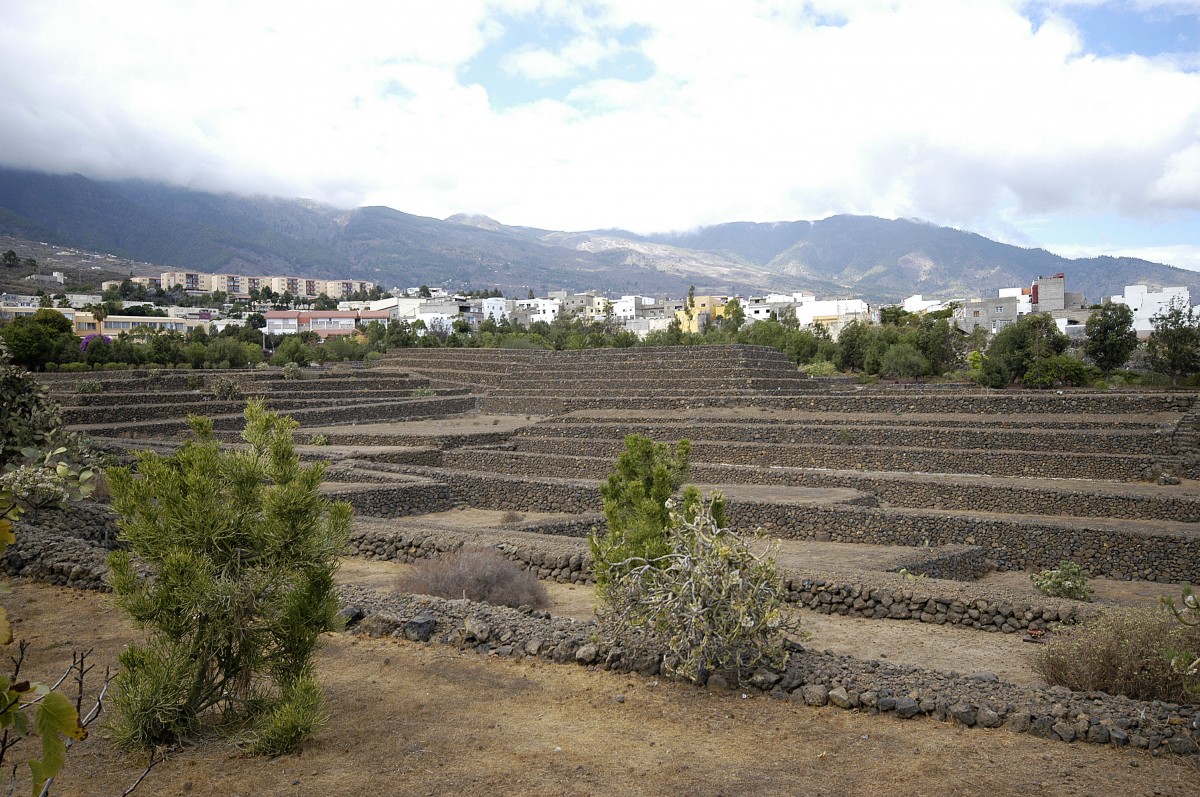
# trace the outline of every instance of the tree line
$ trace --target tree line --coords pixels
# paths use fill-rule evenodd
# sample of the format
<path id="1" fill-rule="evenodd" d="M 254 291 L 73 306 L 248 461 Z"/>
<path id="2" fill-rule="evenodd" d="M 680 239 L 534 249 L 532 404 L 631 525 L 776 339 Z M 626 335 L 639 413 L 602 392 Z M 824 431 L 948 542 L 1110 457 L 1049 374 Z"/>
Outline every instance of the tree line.
<path id="1" fill-rule="evenodd" d="M 373 322 L 349 335 L 320 340 L 314 332 L 274 336 L 261 331 L 266 321 L 260 313 L 249 314 L 246 326 L 228 328 L 214 335 L 197 328 L 186 334 L 132 330 L 113 337 L 90 335 L 81 340 L 73 334 L 71 322 L 55 310 L 43 309 L 0 326 L 13 362 L 32 370 L 76 370 L 135 367 L 245 368 L 265 362 L 276 365 L 373 360 L 389 350 L 409 347 L 504 348 L 559 350 L 745 343 L 774 348 L 814 375 L 853 374 L 867 382 L 879 379 L 965 379 L 990 388 L 1080 386 L 1098 383 L 1130 384 L 1159 381 L 1190 385 L 1200 376 L 1200 322 L 1192 308 L 1171 306 L 1153 319 L 1155 330 L 1143 344 L 1137 339 L 1129 306 L 1111 303 L 1097 309 L 1087 323 L 1082 339 L 1073 342 L 1046 313 L 1026 315 L 989 337 L 984 330 L 964 333 L 953 324 L 953 309 L 915 315 L 896 307 L 883 308 L 879 323 L 853 321 L 835 338 L 823 326 L 801 327 L 792 311 L 747 324 L 741 304 L 734 300 L 700 332 L 688 332 L 678 319 L 641 339 L 611 316 L 589 319 L 565 312 L 550 322 L 521 323 L 507 318 L 484 320 L 475 331 L 463 317 L 454 320 Z"/>

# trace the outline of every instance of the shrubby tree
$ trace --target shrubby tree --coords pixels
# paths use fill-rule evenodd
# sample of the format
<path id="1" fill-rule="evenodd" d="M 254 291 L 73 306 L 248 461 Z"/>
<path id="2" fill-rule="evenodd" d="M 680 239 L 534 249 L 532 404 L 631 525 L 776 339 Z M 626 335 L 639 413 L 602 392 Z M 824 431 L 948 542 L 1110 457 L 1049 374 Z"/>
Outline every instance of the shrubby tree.
<path id="1" fill-rule="evenodd" d="M 1084 353 L 1099 368 L 1104 371 L 1106 377 L 1126 363 L 1138 345 L 1137 334 L 1133 327 L 1133 314 L 1129 306 L 1123 303 L 1109 302 L 1091 315 L 1086 324 L 1086 341 L 1084 345 Z"/>
<path id="2" fill-rule="evenodd" d="M 672 522 L 667 503 L 680 489 L 687 476 L 691 443 L 685 439 L 678 441 L 673 447 L 635 434 L 626 437 L 624 450 L 618 459 L 614 472 L 610 474 L 600 488 L 607 528 L 604 537 L 593 535 L 590 541 L 594 563 L 593 567 L 598 590 L 601 594 L 611 578 L 613 569 L 632 557 L 655 559 L 667 553 L 669 548 L 666 530 Z M 699 503 L 699 493 L 692 488 L 685 497 L 686 508 L 692 512 Z M 718 502 L 714 510 L 723 522 L 723 503 Z"/>
<path id="3" fill-rule="evenodd" d="M 1154 329 L 1147 342 L 1147 354 L 1149 365 L 1154 371 L 1168 376 L 1173 386 L 1177 385 L 1180 377 L 1194 374 L 1200 371 L 1200 330 L 1197 325 L 1198 319 L 1193 308 L 1173 302 L 1168 308 L 1151 319 Z"/>
<path id="4" fill-rule="evenodd" d="M 723 326 L 732 332 L 736 332 L 744 325 L 746 318 L 745 310 L 738 299 L 733 298 L 726 304 L 723 315 L 724 321 Z"/>
<path id="5" fill-rule="evenodd" d="M 322 697 L 314 678 L 314 658 L 323 632 L 336 628 L 338 605 L 333 579 L 352 519 L 349 504 L 324 500 L 317 493 L 325 470 L 322 462 L 301 468 L 292 438 L 297 422 L 267 411 L 261 401 L 250 401 L 245 411 L 244 451 L 222 452 L 207 418 L 189 418 L 194 437 L 170 457 L 144 451 L 137 457 L 137 475 L 123 467 L 108 471 L 112 503 L 126 549 L 113 553 L 109 560 L 114 601 L 149 635 L 145 643 L 130 646 L 121 656 L 121 670 L 115 681 L 114 739 L 121 746 L 147 748 L 173 744 L 192 735 L 207 719 L 220 720 L 219 730 L 235 736 L 254 752 L 276 754 L 295 747 L 323 718 Z"/>
<path id="6" fill-rule="evenodd" d="M 988 347 L 982 367 L 984 384 L 991 387 L 1002 388 L 1024 377 L 1037 362 L 1063 353 L 1069 345 L 1069 338 L 1059 331 L 1050 314 L 1038 313 L 1025 316 L 996 333 Z"/>
<path id="7" fill-rule="evenodd" d="M 758 666 L 784 667 L 788 654 L 787 633 L 797 631 L 786 607 L 784 583 L 775 565 L 773 549 L 764 556 L 755 555 L 738 536 L 727 529 L 712 507 L 722 499 L 716 495 L 710 505 L 699 503 L 689 512 L 674 512 L 669 501 L 665 551 L 657 556 L 634 556 L 623 563 L 599 598 L 597 613 L 602 633 L 633 656 L 661 654 L 667 672 L 702 684 L 713 672 L 730 675 L 735 683 Z"/>
<path id="8" fill-rule="evenodd" d="M 884 376 L 894 376 L 901 379 L 906 378 L 913 378 L 924 375 L 929 367 L 929 363 L 916 347 L 908 343 L 901 342 L 890 346 L 880 360 L 879 373 Z"/>

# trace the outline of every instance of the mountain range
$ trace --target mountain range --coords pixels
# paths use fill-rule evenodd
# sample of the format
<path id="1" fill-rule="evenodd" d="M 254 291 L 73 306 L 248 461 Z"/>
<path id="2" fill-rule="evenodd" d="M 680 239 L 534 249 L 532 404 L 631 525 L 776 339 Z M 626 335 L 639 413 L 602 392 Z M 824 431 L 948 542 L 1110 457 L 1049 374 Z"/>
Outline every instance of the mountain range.
<path id="1" fill-rule="evenodd" d="M 722 224 L 679 233 L 642 235 L 620 230 L 568 232 L 505 225 L 484 216 L 456 215 L 440 221 L 378 206 L 344 210 L 304 200 L 208 193 L 143 181 L 97 181 L 78 175 L 52 175 L 0 167 L 0 234 L 102 252 L 171 269 L 253 274 L 284 274 L 374 281 L 386 289 L 426 284 L 451 290 L 497 288 L 512 296 L 558 289 L 682 296 L 692 285 L 701 294 L 807 290 L 822 298 L 857 296 L 875 302 L 893 302 L 916 293 L 932 299 L 993 295 L 998 288 L 1029 285 L 1037 276 L 1065 272 L 1068 290 L 1083 292 L 1090 303 L 1120 292 L 1126 284 L 1185 286 L 1200 295 L 1200 273 L 1133 258 L 1066 259 L 1048 252 L 999 243 L 976 234 L 917 221 L 841 215 L 815 221 Z"/>

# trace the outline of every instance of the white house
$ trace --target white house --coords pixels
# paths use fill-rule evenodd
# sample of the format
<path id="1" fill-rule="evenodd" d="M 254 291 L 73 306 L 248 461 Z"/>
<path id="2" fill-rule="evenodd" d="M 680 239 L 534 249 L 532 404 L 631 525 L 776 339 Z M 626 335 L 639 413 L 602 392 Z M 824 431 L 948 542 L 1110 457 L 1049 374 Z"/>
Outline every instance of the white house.
<path id="1" fill-rule="evenodd" d="M 860 299 L 846 299 L 818 300 L 814 299 L 795 305 L 795 314 L 801 326 L 810 327 L 818 323 L 827 329 L 832 337 L 836 339 L 844 327 L 855 321 L 870 322 L 875 320 L 873 312 L 867 303 Z"/>
<path id="2" fill-rule="evenodd" d="M 558 313 L 560 305 L 560 300 L 556 298 L 535 298 L 533 299 L 519 299 L 515 301 L 517 311 L 528 317 L 527 323 L 534 323 L 538 321 L 553 322 Z"/>
<path id="3" fill-rule="evenodd" d="M 1112 302 L 1128 305 L 1133 312 L 1134 328 L 1137 332 L 1147 334 L 1153 331 L 1152 318 L 1163 311 L 1169 309 L 1173 303 L 1186 309 L 1190 307 L 1190 293 L 1187 287 L 1167 287 L 1157 291 L 1152 291 L 1145 285 L 1124 286 L 1124 294 L 1110 297 Z"/>
<path id="4" fill-rule="evenodd" d="M 502 297 L 488 297 L 480 300 L 480 311 L 483 320 L 491 319 L 498 322 L 511 316 L 512 312 L 515 308 L 515 301 Z"/>

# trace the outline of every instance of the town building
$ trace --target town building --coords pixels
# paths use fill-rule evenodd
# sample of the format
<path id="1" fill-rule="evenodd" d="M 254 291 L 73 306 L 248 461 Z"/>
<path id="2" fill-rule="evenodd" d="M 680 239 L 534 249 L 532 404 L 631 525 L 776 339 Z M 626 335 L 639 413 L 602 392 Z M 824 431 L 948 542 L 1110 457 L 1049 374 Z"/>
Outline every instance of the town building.
<path id="1" fill-rule="evenodd" d="M 1153 318 L 1174 306 L 1187 310 L 1191 307 L 1189 289 L 1185 287 L 1166 287 L 1155 291 L 1144 285 L 1125 286 L 1122 295 L 1111 296 L 1110 302 L 1128 305 L 1133 313 L 1133 326 L 1140 336 L 1147 336 L 1154 330 Z"/>

